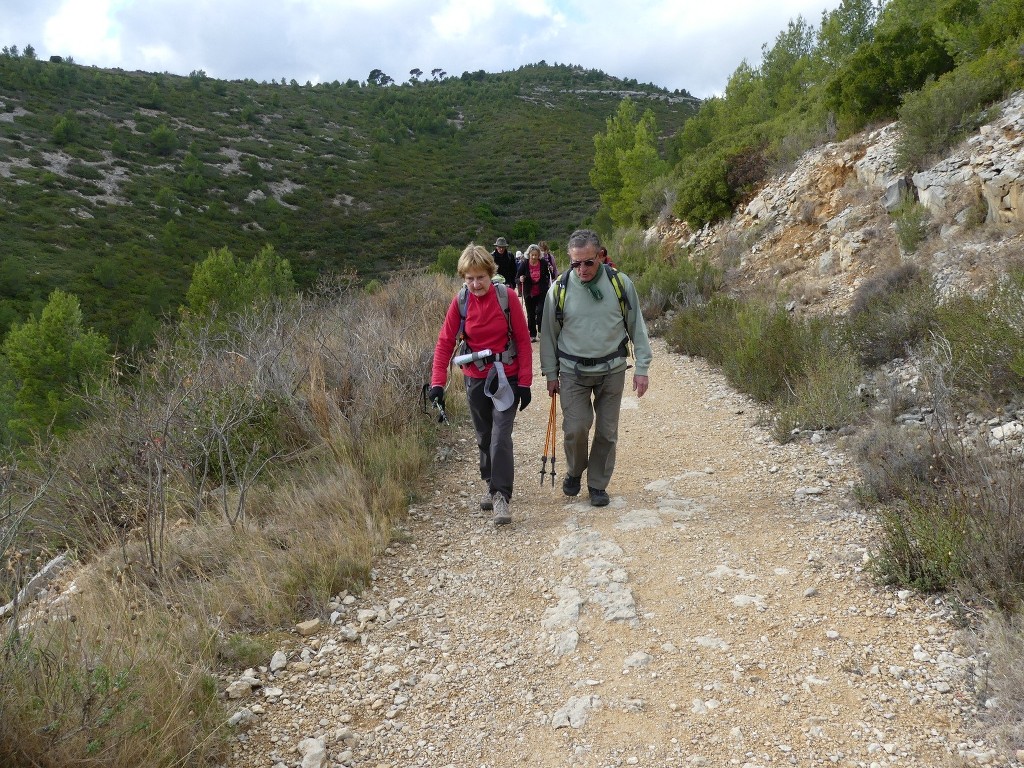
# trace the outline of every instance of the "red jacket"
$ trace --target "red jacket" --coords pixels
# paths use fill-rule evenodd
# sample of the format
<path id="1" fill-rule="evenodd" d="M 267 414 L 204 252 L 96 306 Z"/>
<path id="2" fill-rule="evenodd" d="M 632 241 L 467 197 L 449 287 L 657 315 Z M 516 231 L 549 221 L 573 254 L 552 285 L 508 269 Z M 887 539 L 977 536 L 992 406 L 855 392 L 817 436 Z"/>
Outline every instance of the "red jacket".
<path id="1" fill-rule="evenodd" d="M 508 340 L 508 322 L 492 285 L 481 299 L 469 293 L 466 313 L 465 336 L 471 350 L 477 351 L 489 348 L 496 353 L 505 350 Z M 506 377 L 517 377 L 519 386 L 530 386 L 532 382 L 532 346 L 524 310 L 516 292 L 508 288 L 508 301 L 512 331 L 517 349 L 517 357 L 505 366 Z M 449 307 L 435 347 L 431 380 L 431 386 L 444 386 L 447 381 L 448 366 L 454 350 L 461 319 L 456 295 Z M 472 364 L 461 368 L 465 375 L 474 378 L 485 378 L 492 365 L 488 365 L 482 370 Z"/>

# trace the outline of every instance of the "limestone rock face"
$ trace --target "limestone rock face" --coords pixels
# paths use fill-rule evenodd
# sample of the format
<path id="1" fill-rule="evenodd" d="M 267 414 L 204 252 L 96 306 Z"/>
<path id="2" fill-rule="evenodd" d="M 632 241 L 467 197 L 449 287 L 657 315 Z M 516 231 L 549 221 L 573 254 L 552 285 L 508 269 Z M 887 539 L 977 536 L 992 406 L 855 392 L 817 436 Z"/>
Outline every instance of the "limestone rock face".
<path id="1" fill-rule="evenodd" d="M 1021 205 L 1024 186 L 1024 93 L 1017 93 L 1001 105 L 1001 117 L 986 125 L 950 155 L 927 170 L 914 175 L 913 181 L 920 202 L 935 213 L 960 213 L 956 210 L 948 211 L 952 200 L 969 201 L 980 193 L 986 208 L 986 221 L 993 223 L 1012 223 L 1024 220 L 1024 212 Z M 962 192 L 974 192 L 966 195 Z"/>
<path id="2" fill-rule="evenodd" d="M 845 312 L 860 284 L 910 259 L 932 274 L 940 297 L 959 291 L 979 291 L 1005 270 L 1007 262 L 1024 247 L 1024 106 L 1024 90 L 1003 101 L 993 113 L 998 116 L 932 166 L 910 175 L 902 168 L 898 157 L 899 123 L 807 150 L 791 170 L 770 179 L 726 221 L 695 231 L 675 219 L 660 222 L 645 233 L 648 241 L 660 240 L 688 248 L 692 259 L 707 258 L 727 270 L 737 285 L 764 286 L 791 297 L 796 311 Z M 934 244 L 907 254 L 897 234 L 897 223 L 903 202 L 914 199 L 927 210 L 926 226 Z"/>

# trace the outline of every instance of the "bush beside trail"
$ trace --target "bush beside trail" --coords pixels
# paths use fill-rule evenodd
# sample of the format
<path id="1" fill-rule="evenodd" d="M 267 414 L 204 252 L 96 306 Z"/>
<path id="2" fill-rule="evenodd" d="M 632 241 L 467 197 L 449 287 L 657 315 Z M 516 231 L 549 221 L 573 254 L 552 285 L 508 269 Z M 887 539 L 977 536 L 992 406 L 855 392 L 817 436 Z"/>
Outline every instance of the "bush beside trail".
<path id="1" fill-rule="evenodd" d="M 89 395 L 93 417 L 84 429 L 23 456 L 4 476 L 4 510 L 26 509 L 16 530 L 14 515 L 2 518 L 4 555 L 12 564 L 2 594 L 13 595 L 18 574 L 33 571 L 32 557 L 70 549 L 83 565 L 75 576 L 76 596 L 42 615 L 24 611 L 6 626 L 0 664 L 0 764 L 15 766 L 166 766 L 199 764 L 221 753 L 225 715 L 218 697 L 217 670 L 265 663 L 283 627 L 318 614 L 334 594 L 366 584 L 373 558 L 394 536 L 394 523 L 414 497 L 435 436 L 432 421 L 417 412 L 438 324 L 452 295 L 453 282 L 440 276 L 402 275 L 369 293 L 346 281 L 311 297 L 282 302 L 206 322 L 189 322 L 165 336 L 124 382 L 110 382 Z"/>

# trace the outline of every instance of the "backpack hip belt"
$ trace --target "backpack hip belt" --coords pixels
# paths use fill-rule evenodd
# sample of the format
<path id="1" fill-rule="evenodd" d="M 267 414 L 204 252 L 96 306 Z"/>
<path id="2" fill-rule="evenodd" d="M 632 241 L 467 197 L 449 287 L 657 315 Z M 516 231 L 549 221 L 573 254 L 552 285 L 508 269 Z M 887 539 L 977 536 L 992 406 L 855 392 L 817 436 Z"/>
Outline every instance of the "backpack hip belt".
<path id="1" fill-rule="evenodd" d="M 606 363 L 619 357 L 628 357 L 628 340 L 624 338 L 615 352 L 596 358 L 586 358 L 574 355 L 566 352 L 560 348 L 556 348 L 557 357 L 565 359 L 576 364 L 577 369 L 579 366 L 590 367 Z"/>

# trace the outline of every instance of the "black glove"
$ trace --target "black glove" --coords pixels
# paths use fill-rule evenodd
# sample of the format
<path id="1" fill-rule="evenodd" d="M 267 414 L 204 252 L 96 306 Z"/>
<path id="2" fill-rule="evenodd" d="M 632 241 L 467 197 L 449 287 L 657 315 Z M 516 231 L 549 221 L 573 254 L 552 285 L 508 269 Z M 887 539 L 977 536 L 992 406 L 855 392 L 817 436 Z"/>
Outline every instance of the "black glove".
<path id="1" fill-rule="evenodd" d="M 443 410 L 445 402 L 445 394 L 443 386 L 435 386 L 431 387 L 428 393 L 428 399 L 432 402 L 436 402 Z"/>
<path id="2" fill-rule="evenodd" d="M 532 397 L 530 387 L 526 386 L 519 386 L 518 389 L 520 400 L 519 411 L 523 410 L 531 403 Z"/>

